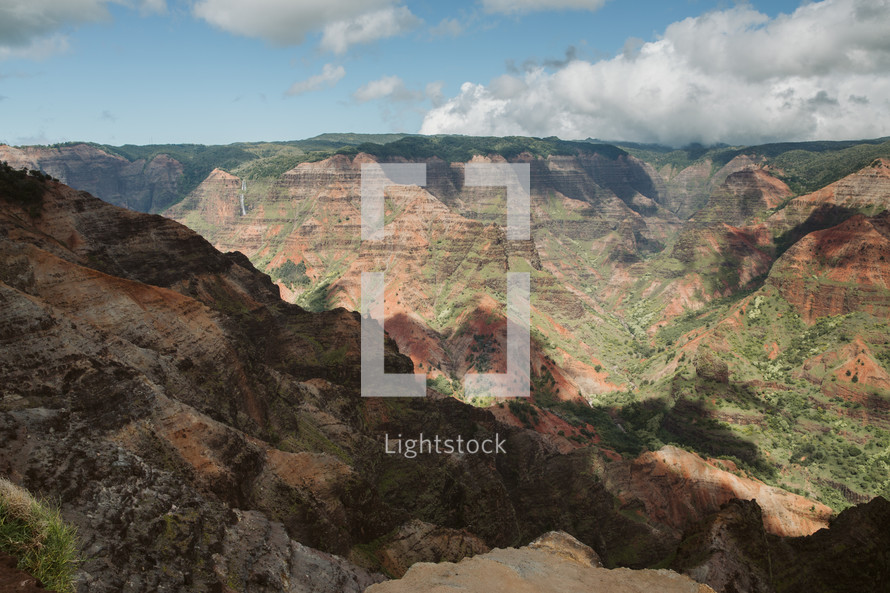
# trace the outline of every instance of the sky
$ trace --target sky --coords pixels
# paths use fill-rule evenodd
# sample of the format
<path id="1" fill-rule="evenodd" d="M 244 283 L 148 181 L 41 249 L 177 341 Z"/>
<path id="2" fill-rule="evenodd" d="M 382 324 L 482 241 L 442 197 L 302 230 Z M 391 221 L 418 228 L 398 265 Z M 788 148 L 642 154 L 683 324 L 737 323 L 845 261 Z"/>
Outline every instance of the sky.
<path id="1" fill-rule="evenodd" d="M 554 136 L 667 144 L 743 144 L 820 139 L 852 139 L 890 136 L 890 0 L 761 1 L 695 0 L 313 0 L 0 0 L 0 142 L 16 145 L 87 141 L 117 145 L 294 140 L 331 132 Z"/>

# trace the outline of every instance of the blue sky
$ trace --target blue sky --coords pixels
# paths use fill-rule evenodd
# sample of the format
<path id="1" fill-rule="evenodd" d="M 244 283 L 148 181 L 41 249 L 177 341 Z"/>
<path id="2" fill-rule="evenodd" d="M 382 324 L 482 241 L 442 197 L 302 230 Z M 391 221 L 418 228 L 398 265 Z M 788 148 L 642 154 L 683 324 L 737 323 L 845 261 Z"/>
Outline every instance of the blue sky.
<path id="1" fill-rule="evenodd" d="M 0 141 L 16 145 L 81 140 L 114 144 L 197 143 L 298 139 L 332 131 L 555 135 L 676 144 L 890 136 L 890 5 L 887 0 L 828 0 L 806 3 L 783 1 L 738 3 L 704 0 L 484 0 L 461 2 L 378 0 L 253 0 L 0 0 Z"/>

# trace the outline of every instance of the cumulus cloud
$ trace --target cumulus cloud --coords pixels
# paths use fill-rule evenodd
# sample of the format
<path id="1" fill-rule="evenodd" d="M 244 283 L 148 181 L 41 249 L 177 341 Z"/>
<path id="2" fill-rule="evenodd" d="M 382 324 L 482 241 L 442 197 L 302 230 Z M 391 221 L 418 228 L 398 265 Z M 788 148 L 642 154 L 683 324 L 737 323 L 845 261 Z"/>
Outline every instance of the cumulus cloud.
<path id="1" fill-rule="evenodd" d="M 338 21 L 327 25 L 324 29 L 320 47 L 325 50 L 331 51 L 337 54 L 343 54 L 352 45 L 371 42 L 377 40 L 397 36 L 416 27 L 421 21 L 407 8 L 402 5 L 364 14 L 352 19 Z"/>
<path id="2" fill-rule="evenodd" d="M 380 99 L 387 98 L 394 101 L 417 101 L 423 99 L 423 94 L 418 91 L 413 91 L 408 89 L 400 77 L 394 75 L 392 76 L 385 76 L 379 79 L 369 82 L 361 87 L 353 94 L 353 98 L 359 102 L 365 102 Z"/>
<path id="3" fill-rule="evenodd" d="M 485 11 L 491 13 L 499 13 L 510 14 L 549 10 L 597 10 L 605 4 L 607 0 L 483 0 L 482 4 Z"/>
<path id="4" fill-rule="evenodd" d="M 396 6 L 394 0 L 266 0 L 255 0 L 248 2 L 241 0 L 199 0 L 192 9 L 196 16 L 221 29 L 235 34 L 263 39 L 277 45 L 293 45 L 302 43 L 309 32 L 323 31 L 321 47 L 326 50 L 342 54 L 351 44 L 364 43 L 400 34 L 420 22 L 405 6 Z"/>
<path id="5" fill-rule="evenodd" d="M 890 35 L 890 0 L 826 0 L 803 5 L 791 14 L 770 18 L 744 5 L 670 24 L 658 40 L 642 44 L 635 43 L 612 59 L 590 62 L 575 58 L 558 67 L 536 66 L 520 75 L 506 74 L 486 84 L 464 83 L 459 94 L 426 113 L 420 132 L 424 133 L 557 135 L 568 138 L 594 137 L 681 145 L 693 142 L 757 143 L 778 140 L 860 138 L 890 134 Z"/>
<path id="6" fill-rule="evenodd" d="M 340 80 L 345 76 L 345 69 L 341 65 L 335 66 L 329 63 L 324 65 L 322 73 L 312 76 L 305 80 L 295 82 L 285 93 L 289 96 L 294 96 L 313 91 L 334 86 Z"/>

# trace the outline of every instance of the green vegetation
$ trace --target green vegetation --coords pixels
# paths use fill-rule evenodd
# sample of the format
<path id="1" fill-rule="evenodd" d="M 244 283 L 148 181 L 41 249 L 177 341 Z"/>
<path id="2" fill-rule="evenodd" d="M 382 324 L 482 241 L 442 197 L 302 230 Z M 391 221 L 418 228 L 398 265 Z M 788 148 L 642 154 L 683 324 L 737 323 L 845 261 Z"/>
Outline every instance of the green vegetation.
<path id="1" fill-rule="evenodd" d="M 36 577 L 50 590 L 66 593 L 74 591 L 73 578 L 78 560 L 75 529 L 63 522 L 58 509 L 45 502 L 39 502 L 25 490 L 0 477 L 0 550 L 19 558 L 19 568 Z"/>
<path id="2" fill-rule="evenodd" d="M 298 264 L 294 264 L 292 260 L 288 259 L 282 265 L 269 271 L 269 275 L 274 279 L 278 279 L 292 290 L 299 286 L 306 286 L 311 283 L 311 279 L 306 275 L 306 264 L 302 261 Z"/>
<path id="3" fill-rule="evenodd" d="M 621 148 L 660 169 L 665 166 L 671 166 L 677 171 L 710 158 L 715 167 L 721 167 L 737 156 L 746 155 L 763 158 L 779 172 L 778 174 L 797 195 L 814 191 L 867 166 L 878 157 L 890 157 L 890 139 L 882 138 L 871 140 L 839 141 L 818 141 L 770 144 L 745 147 L 736 147 L 691 145 L 680 150 L 661 146 L 620 143 Z"/>
<path id="4" fill-rule="evenodd" d="M 324 311 L 330 309 L 330 301 L 328 291 L 330 287 L 330 282 L 323 282 L 308 290 L 302 293 L 295 303 L 310 311 L 317 312 Z"/>
<path id="5" fill-rule="evenodd" d="M 45 182 L 54 178 L 39 171 L 20 170 L 14 169 L 5 162 L 0 162 L 0 193 L 4 198 L 25 208 L 31 217 L 36 219 L 40 214 L 43 196 L 46 189 Z"/>
<path id="6" fill-rule="evenodd" d="M 364 143 L 342 148 L 337 153 L 352 155 L 363 152 L 387 159 L 398 157 L 421 160 L 437 157 L 450 162 L 469 161 L 473 156 L 497 154 L 512 160 L 524 152 L 537 157 L 545 157 L 553 155 L 599 154 L 613 160 L 627 154 L 624 150 L 608 144 L 595 144 L 586 142 L 566 141 L 553 137 L 543 139 L 511 136 L 507 137 L 435 136 L 409 136 L 387 144 Z"/>
<path id="7" fill-rule="evenodd" d="M 865 167 L 879 157 L 890 157 L 890 140 L 885 138 L 875 140 L 857 141 L 785 143 L 751 147 L 745 151 L 764 156 L 771 160 L 772 165 L 784 171 L 784 179 L 795 193 L 801 194 L 814 191 Z"/>
<path id="8" fill-rule="evenodd" d="M 257 158 L 255 155 L 235 145 L 214 145 L 210 146 L 190 144 L 170 144 L 166 145 L 147 145 L 143 146 L 129 145 L 118 146 L 98 145 L 98 148 L 122 157 L 131 162 L 143 159 L 148 163 L 158 156 L 165 155 L 179 161 L 183 166 L 183 173 L 180 188 L 180 197 L 184 197 L 193 191 L 209 174 L 215 168 L 231 171 L 243 163 Z M 157 204 L 156 209 L 160 211 L 173 204 Z"/>

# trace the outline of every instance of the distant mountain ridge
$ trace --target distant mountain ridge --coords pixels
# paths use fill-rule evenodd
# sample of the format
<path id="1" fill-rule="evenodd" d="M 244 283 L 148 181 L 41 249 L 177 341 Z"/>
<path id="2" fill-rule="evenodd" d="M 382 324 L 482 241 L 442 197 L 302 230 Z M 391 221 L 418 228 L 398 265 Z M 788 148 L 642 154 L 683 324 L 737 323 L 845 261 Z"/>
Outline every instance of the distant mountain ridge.
<path id="1" fill-rule="evenodd" d="M 159 212 L 187 196 L 216 167 L 249 179 L 280 175 L 301 162 L 323 159 L 338 151 L 353 155 L 360 151 L 380 157 L 424 158 L 435 154 L 446 160 L 468 160 L 474 155 L 499 154 L 510 159 L 524 150 L 537 155 L 561 154 L 572 155 L 579 151 L 625 151 L 652 165 L 667 182 L 679 173 L 688 170 L 677 182 L 682 182 L 700 164 L 721 167 L 741 155 L 758 156 L 778 169 L 786 169 L 787 182 L 798 192 L 813 191 L 865 166 L 875 158 L 890 155 L 890 138 L 850 141 L 781 143 L 747 147 L 689 147 L 682 149 L 630 143 L 611 143 L 589 139 L 585 141 L 564 141 L 557 138 L 429 136 L 405 134 L 371 134 L 329 133 L 302 140 L 282 142 L 252 142 L 210 146 L 190 144 L 137 146 L 129 145 L 118 146 L 72 142 L 49 146 L 0 146 L 0 161 L 6 161 L 16 168 L 27 167 L 41 170 L 67 183 L 112 203 L 142 211 Z M 178 163 L 172 179 L 163 181 L 156 170 L 164 161 L 151 165 L 160 156 Z M 671 209 L 682 217 L 690 216 L 701 204 L 691 206 L 678 205 Z M 92 178 L 97 167 L 104 171 L 105 185 Z M 109 157 L 125 161 L 109 168 Z"/>

